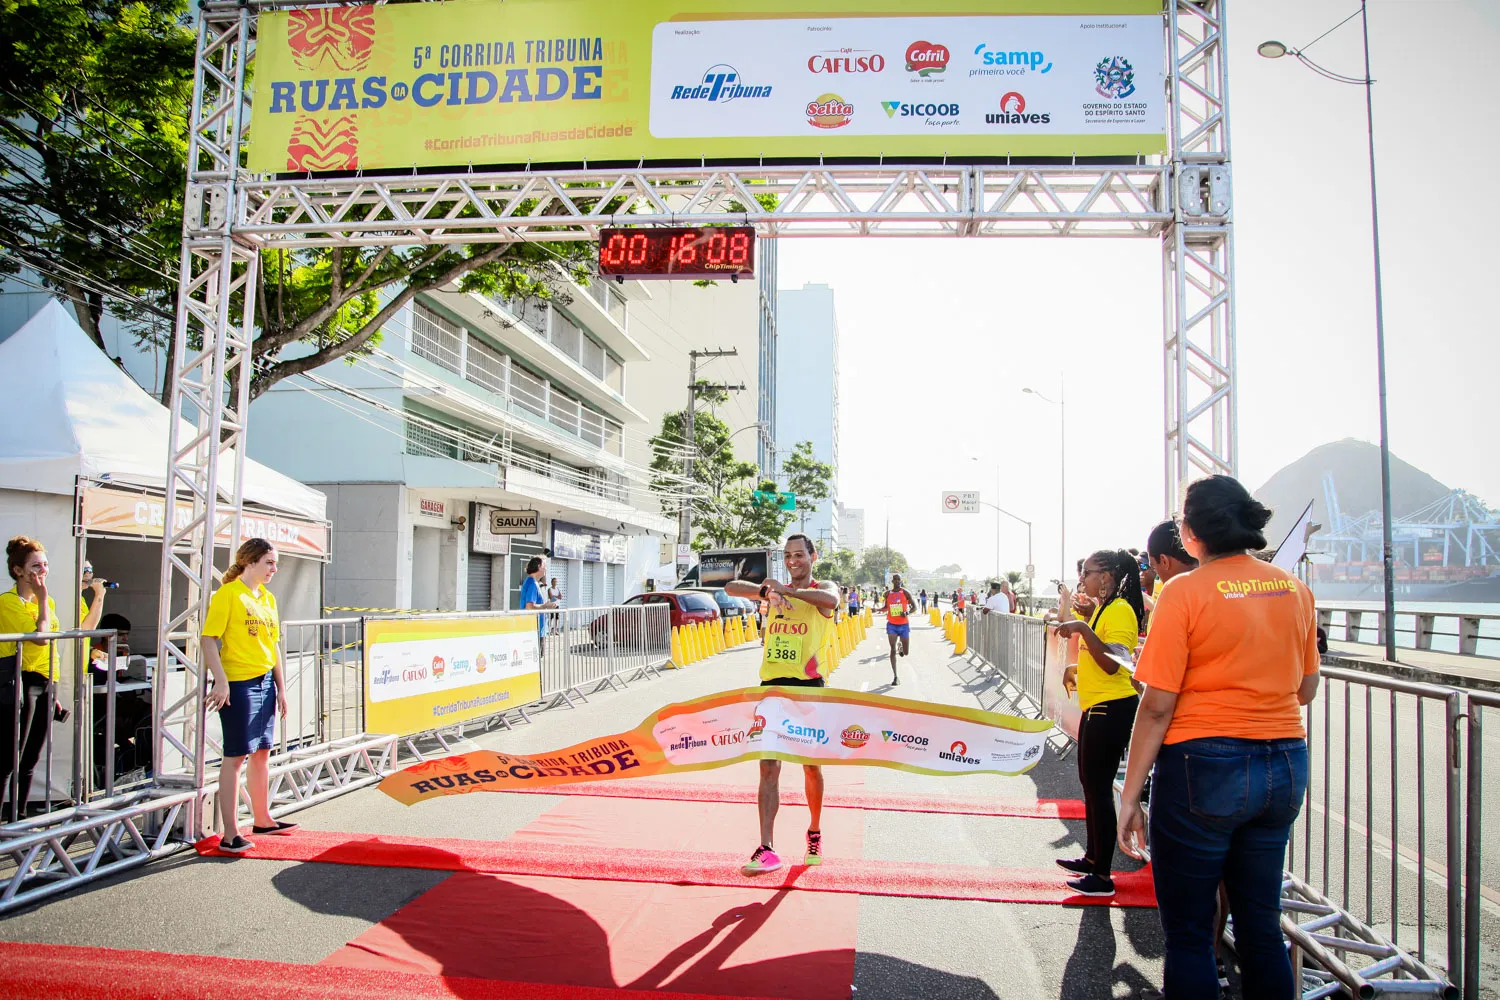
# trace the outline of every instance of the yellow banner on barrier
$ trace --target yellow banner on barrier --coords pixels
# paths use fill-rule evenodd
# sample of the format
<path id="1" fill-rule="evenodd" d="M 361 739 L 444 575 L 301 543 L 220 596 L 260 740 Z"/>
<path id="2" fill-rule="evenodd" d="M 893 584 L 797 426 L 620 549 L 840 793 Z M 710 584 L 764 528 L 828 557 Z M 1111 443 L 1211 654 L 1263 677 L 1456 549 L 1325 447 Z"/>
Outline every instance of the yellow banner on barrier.
<path id="1" fill-rule="evenodd" d="M 1038 763 L 1051 722 L 848 690 L 795 687 L 756 687 L 721 693 L 664 707 L 628 732 L 588 740 L 560 750 L 522 756 L 480 751 L 414 764 L 383 779 L 380 790 L 407 805 L 441 796 L 480 791 L 501 791 L 715 768 L 755 759 L 776 759 L 799 764 L 877 766 L 933 775 L 984 773 L 1022 774 Z"/>
<path id="2" fill-rule="evenodd" d="M 822 0 L 813 14 L 777 0 L 462 0 L 448 3 L 312 7 L 263 14 L 259 19 L 249 166 L 256 171 L 289 172 L 555 162 L 787 158 L 944 156 L 975 157 L 1155 154 L 1165 150 L 1164 39 L 1160 0 L 927 0 L 915 14 L 907 0 Z"/>
<path id="3" fill-rule="evenodd" d="M 366 619 L 364 626 L 365 726 L 367 732 L 406 735 L 451 725 L 535 702 L 542 696 L 537 615 L 518 615 L 494 618 L 440 619 Z"/>

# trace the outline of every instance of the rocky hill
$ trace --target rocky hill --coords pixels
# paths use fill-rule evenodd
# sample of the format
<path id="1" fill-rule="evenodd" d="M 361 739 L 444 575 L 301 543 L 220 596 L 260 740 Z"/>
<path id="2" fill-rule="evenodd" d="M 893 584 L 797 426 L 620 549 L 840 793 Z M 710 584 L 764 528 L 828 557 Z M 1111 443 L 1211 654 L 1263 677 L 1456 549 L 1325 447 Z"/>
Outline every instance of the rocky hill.
<path id="1" fill-rule="evenodd" d="M 1269 545 L 1276 547 L 1291 529 L 1308 500 L 1314 500 L 1313 520 L 1330 529 L 1331 523 L 1325 504 L 1324 474 L 1332 473 L 1340 508 L 1346 515 L 1359 516 L 1381 507 L 1380 455 L 1378 445 L 1350 438 L 1321 445 L 1277 472 L 1253 493 L 1277 513 L 1265 532 Z M 1398 518 L 1416 511 L 1451 492 L 1450 488 L 1392 454 L 1391 459 L 1393 513 Z"/>

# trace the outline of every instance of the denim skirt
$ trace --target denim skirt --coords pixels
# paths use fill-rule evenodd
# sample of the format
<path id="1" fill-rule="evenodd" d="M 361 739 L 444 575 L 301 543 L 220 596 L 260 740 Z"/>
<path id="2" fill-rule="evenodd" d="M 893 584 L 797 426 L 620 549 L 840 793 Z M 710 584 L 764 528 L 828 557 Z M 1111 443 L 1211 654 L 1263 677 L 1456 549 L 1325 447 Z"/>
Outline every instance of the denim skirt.
<path id="1" fill-rule="evenodd" d="M 271 750 L 274 746 L 274 726 L 277 699 L 273 672 L 268 671 L 261 676 L 250 680 L 229 682 L 230 696 L 228 704 L 218 710 L 223 734 L 223 753 L 225 757 L 245 756 L 257 750 Z"/>

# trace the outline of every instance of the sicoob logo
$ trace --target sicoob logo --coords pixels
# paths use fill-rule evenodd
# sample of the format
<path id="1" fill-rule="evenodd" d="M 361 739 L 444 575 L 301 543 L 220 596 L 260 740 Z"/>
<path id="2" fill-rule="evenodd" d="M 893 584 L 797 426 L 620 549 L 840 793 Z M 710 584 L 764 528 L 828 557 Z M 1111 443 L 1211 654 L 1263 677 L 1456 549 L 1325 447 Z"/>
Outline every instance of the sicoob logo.
<path id="1" fill-rule="evenodd" d="M 937 755 L 942 759 L 965 764 L 978 765 L 982 762 L 977 758 L 967 756 L 967 745 L 962 741 L 955 741 L 948 752 L 941 752 Z"/>
<path id="2" fill-rule="evenodd" d="M 1050 123 L 1050 113 L 1040 112 L 1026 113 L 1027 104 L 1024 96 L 1018 92 L 1009 92 L 1001 97 L 999 113 L 986 113 L 985 120 L 987 124 L 1024 125 Z"/>
<path id="3" fill-rule="evenodd" d="M 927 737 L 901 733 L 896 731 L 884 730 L 882 736 L 884 741 L 905 744 L 916 747 L 925 747 L 930 743 Z"/>
<path id="4" fill-rule="evenodd" d="M 857 724 L 853 724 L 841 731 L 840 740 L 843 746 L 855 749 L 863 747 L 870 738 L 870 733 Z"/>
<path id="5" fill-rule="evenodd" d="M 752 99 L 769 98 L 772 92 L 771 85 L 747 85 L 742 83 L 739 72 L 733 67 L 723 64 L 718 64 L 705 71 L 699 84 L 674 86 L 669 99 L 674 101 L 685 100 L 716 102 L 726 102 L 742 98 Z"/>
<path id="6" fill-rule="evenodd" d="M 819 128 L 828 129 L 840 128 L 850 123 L 855 110 L 853 105 L 843 100 L 839 95 L 828 93 L 821 96 L 807 105 L 806 110 L 809 124 Z"/>
<path id="7" fill-rule="evenodd" d="M 905 55 L 906 70 L 924 78 L 945 72 L 951 56 L 948 48 L 940 44 L 919 40 L 908 46 Z"/>
<path id="8" fill-rule="evenodd" d="M 929 119 L 928 124 L 953 124 L 961 112 L 959 103 L 932 103 L 914 104 L 895 101 L 882 102 L 882 106 L 889 118 L 902 117 L 923 117 Z M 903 603 L 898 605 L 892 604 L 887 614 L 903 615 L 907 612 Z M 944 121 L 931 121 L 931 119 L 944 119 Z"/>

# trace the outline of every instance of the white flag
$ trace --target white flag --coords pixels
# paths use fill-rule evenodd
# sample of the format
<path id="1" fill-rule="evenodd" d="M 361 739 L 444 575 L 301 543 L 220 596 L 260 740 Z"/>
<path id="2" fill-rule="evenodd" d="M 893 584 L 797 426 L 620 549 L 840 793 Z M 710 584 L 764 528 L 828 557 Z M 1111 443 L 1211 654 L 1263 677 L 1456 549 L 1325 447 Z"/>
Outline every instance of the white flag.
<path id="1" fill-rule="evenodd" d="M 1274 565 L 1290 573 L 1296 573 L 1296 567 L 1306 552 L 1307 547 L 1308 527 L 1311 521 L 1313 501 L 1309 502 L 1294 526 L 1278 548 L 1272 560 Z"/>

